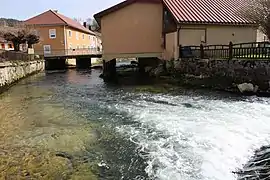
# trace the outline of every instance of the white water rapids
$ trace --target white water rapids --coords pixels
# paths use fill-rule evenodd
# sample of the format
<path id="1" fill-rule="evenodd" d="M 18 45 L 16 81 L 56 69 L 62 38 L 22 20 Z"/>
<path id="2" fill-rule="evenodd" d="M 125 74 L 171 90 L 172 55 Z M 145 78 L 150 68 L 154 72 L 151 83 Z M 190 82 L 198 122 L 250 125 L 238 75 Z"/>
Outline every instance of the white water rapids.
<path id="1" fill-rule="evenodd" d="M 145 94 L 138 98 L 134 98 L 131 102 L 122 103 L 115 105 L 118 110 L 126 112 L 131 116 L 134 121 L 139 122 L 135 125 L 125 125 L 118 127 L 119 132 L 129 135 L 132 141 L 136 143 L 144 159 L 148 159 L 146 171 L 151 179 L 166 180 L 233 180 L 237 178 L 232 172 L 243 166 L 253 154 L 255 149 L 263 145 L 269 145 L 270 129 L 270 100 L 266 98 L 261 98 L 251 97 L 239 100 L 232 100 L 224 98 L 208 98 L 208 96 L 200 96 L 196 95 L 190 96 L 148 95 Z"/>

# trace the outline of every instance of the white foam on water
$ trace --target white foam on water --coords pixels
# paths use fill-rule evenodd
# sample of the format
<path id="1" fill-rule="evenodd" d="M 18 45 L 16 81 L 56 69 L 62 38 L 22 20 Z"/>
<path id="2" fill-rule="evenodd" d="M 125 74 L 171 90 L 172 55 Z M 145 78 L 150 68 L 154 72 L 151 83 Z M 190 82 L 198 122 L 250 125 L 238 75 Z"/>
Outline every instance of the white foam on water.
<path id="1" fill-rule="evenodd" d="M 176 97 L 155 95 L 150 97 L 153 99 L 166 102 L 177 105 L 162 104 L 141 99 L 133 100 L 133 103 L 123 104 L 123 103 L 116 105 L 116 109 L 130 113 L 135 121 L 139 122 L 140 126 L 132 125 L 124 125 L 118 128 L 120 132 L 124 133 L 129 135 L 131 140 L 140 147 L 142 153 L 148 161 L 148 165 L 146 171 L 152 179 L 169 180 L 232 180 L 237 178 L 232 172 L 246 163 L 255 150 L 261 146 L 269 144 L 267 140 L 270 135 L 270 104 L 262 102 L 228 101 L 204 99 L 206 97 L 196 97 L 178 96 Z"/>

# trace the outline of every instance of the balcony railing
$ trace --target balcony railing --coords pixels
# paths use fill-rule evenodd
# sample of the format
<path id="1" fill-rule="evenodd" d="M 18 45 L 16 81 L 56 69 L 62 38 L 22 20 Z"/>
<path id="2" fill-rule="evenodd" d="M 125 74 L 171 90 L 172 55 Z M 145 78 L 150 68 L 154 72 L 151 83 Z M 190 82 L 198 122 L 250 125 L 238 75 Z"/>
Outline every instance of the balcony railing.
<path id="1" fill-rule="evenodd" d="M 101 55 L 103 51 L 97 48 L 86 48 L 84 49 L 54 49 L 43 51 L 35 51 L 36 54 L 44 55 L 44 57 L 56 57 L 73 56 L 90 55 Z"/>

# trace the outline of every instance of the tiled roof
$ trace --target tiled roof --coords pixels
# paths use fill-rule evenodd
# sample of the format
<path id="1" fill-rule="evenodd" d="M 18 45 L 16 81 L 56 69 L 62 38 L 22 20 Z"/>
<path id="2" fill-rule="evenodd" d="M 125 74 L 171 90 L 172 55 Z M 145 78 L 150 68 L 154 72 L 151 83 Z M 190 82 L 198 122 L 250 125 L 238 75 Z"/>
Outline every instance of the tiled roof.
<path id="1" fill-rule="evenodd" d="M 26 24 L 41 25 L 67 25 L 76 29 L 84 32 L 90 34 L 94 34 L 93 32 L 86 28 L 82 25 L 76 21 L 63 15 L 56 12 L 52 10 L 50 10 L 41 14 L 29 19 L 25 21 Z"/>
<path id="2" fill-rule="evenodd" d="M 100 25 L 100 18 L 110 13 L 118 10 L 130 4 L 135 2 L 154 3 L 163 2 L 167 8 L 172 14 L 176 21 L 180 23 L 202 23 L 225 24 L 252 24 L 254 23 L 240 17 L 240 11 L 246 4 L 247 0 L 127 0 L 116 5 L 98 13 L 94 16 Z"/>
<path id="3" fill-rule="evenodd" d="M 177 21 L 180 23 L 206 23 L 237 24 L 253 24 L 249 21 L 240 17 L 240 10 L 245 7 L 246 0 L 162 0 Z"/>

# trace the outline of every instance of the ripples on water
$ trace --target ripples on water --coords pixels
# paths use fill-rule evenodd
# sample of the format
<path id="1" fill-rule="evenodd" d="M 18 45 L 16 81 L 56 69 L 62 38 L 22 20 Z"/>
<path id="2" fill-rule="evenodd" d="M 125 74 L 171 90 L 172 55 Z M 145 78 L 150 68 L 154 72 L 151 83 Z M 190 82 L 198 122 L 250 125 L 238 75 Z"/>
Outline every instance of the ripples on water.
<path id="1" fill-rule="evenodd" d="M 268 98 L 246 97 L 237 97 L 226 94 L 212 92 L 183 90 L 175 94 L 162 94 L 156 95 L 148 93 L 137 93 L 133 91 L 134 87 L 119 87 L 106 85 L 98 77 L 98 71 L 86 72 L 69 71 L 65 73 L 54 73 L 23 81 L 4 94 L 0 98 L 11 101 L 20 93 L 15 91 L 20 88 L 21 96 L 27 95 L 24 101 L 32 102 L 31 112 L 42 112 L 43 106 L 36 106 L 36 103 L 48 103 L 48 106 L 52 106 L 56 103 L 62 102 L 61 108 L 70 110 L 68 116 L 74 118 L 67 118 L 70 124 L 82 123 L 74 114 L 78 115 L 86 119 L 103 124 L 115 130 L 127 140 L 119 138 L 113 143 L 103 144 L 109 165 L 114 166 L 113 171 L 103 177 L 105 179 L 149 179 L 172 180 L 231 180 L 236 179 L 232 172 L 241 167 L 259 146 L 269 144 L 270 126 L 269 122 L 270 116 L 270 102 Z M 50 89 L 52 93 L 38 97 L 31 96 L 36 87 Z M 60 114 L 51 110 L 52 116 L 66 117 L 67 114 Z M 22 109 L 20 113 L 27 111 Z"/>

